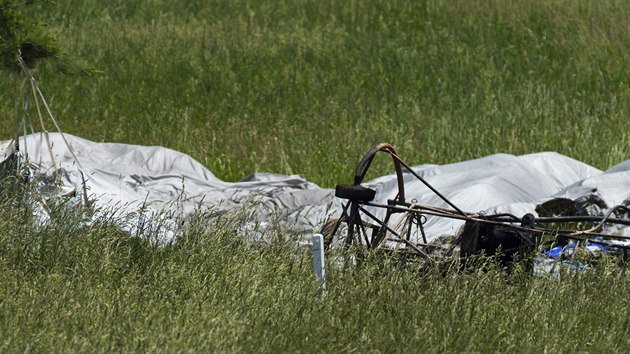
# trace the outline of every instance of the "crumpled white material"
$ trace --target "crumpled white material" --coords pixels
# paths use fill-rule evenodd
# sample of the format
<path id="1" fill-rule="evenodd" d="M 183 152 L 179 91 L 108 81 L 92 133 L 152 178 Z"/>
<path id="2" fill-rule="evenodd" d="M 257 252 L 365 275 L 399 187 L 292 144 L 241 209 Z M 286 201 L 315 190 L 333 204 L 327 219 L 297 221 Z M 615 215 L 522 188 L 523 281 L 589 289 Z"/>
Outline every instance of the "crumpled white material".
<path id="1" fill-rule="evenodd" d="M 140 209 L 158 214 L 166 210 L 173 217 L 185 217 L 198 210 L 233 211 L 242 207 L 255 208 L 252 221 L 262 224 L 277 223 L 305 236 L 318 232 L 324 223 L 331 218 L 338 216 L 345 201 L 334 197 L 334 190 L 322 188 L 298 175 L 291 176 L 267 173 L 256 173 L 236 183 L 221 181 L 210 171 L 188 155 L 164 147 L 92 142 L 66 133 L 66 139 L 79 160 L 79 166 L 59 133 L 49 133 L 54 158 L 65 190 L 74 188 L 80 195 L 84 188 L 101 210 L 114 210 L 121 215 L 135 213 Z M 497 154 L 473 160 L 444 165 L 420 165 L 412 168 L 462 210 L 472 212 L 507 212 L 520 216 L 529 213 L 536 215 L 535 205 L 557 197 L 574 199 L 596 193 L 609 207 L 630 201 L 630 160 L 621 163 L 604 172 L 591 166 L 554 152 L 543 152 L 519 156 Z M 33 174 L 50 174 L 55 170 L 43 134 L 39 133 L 20 138 L 20 151 L 23 160 L 31 164 Z M 405 173 L 406 200 L 416 203 L 445 207 L 449 206 L 409 173 Z M 446 235 L 455 235 L 464 222 L 428 216 L 425 226 L 428 241 Z M 396 175 L 391 174 L 368 181 L 364 185 L 377 191 L 374 203 L 385 203 L 397 195 Z M 0 161 L 4 161 L 10 150 L 10 143 L 0 141 Z M 377 208 L 367 208 L 377 216 L 382 217 L 385 211 Z M 355 166 L 347 166 L 348 176 L 353 174 Z M 629 234 L 630 228 L 624 227 L 619 232 Z M 175 230 L 171 230 L 163 236 L 168 239 Z"/>

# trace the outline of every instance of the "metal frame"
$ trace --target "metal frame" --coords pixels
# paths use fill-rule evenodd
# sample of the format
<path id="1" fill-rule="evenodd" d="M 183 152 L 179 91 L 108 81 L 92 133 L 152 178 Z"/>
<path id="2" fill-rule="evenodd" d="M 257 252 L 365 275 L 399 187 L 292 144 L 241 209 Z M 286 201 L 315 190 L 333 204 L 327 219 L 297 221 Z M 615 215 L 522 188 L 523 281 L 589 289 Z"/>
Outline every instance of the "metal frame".
<path id="1" fill-rule="evenodd" d="M 628 236 L 612 235 L 601 232 L 603 226 L 609 224 L 630 225 L 630 219 L 622 219 L 614 217 L 615 210 L 630 213 L 629 207 L 621 205 L 614 206 L 603 216 L 580 216 L 536 217 L 532 214 L 527 214 L 521 217 L 506 213 L 490 215 L 484 215 L 476 213 L 464 212 L 432 186 L 400 158 L 396 150 L 390 144 L 382 143 L 369 150 L 356 167 L 353 186 L 348 186 L 360 191 L 370 191 L 361 185 L 375 156 L 380 152 L 390 155 L 393 161 L 397 180 L 398 192 L 396 197 L 385 204 L 374 203 L 370 200 L 364 200 L 343 194 L 348 201 L 343 207 L 340 217 L 335 222 L 330 238 L 337 234 L 342 223 L 347 224 L 347 234 L 345 238 L 345 246 L 358 245 L 365 251 L 383 249 L 396 250 L 420 256 L 426 256 L 432 253 L 438 245 L 428 243 L 423 226 L 427 219 L 433 217 L 449 218 L 494 225 L 498 225 L 539 237 L 552 235 L 552 241 L 548 244 L 563 244 L 570 240 L 575 241 L 577 245 L 585 245 L 589 242 L 617 248 L 623 251 L 625 261 L 627 257 L 627 246 L 612 243 L 611 240 L 630 240 Z M 451 208 L 442 208 L 414 203 L 406 202 L 403 175 L 403 170 L 416 178 Z M 587 230 L 548 228 L 548 224 L 573 224 L 584 223 L 598 223 Z M 365 209 L 366 206 L 386 209 L 385 218 L 380 219 Z M 411 242 L 411 229 L 416 226 L 417 235 L 421 235 L 423 242 Z M 603 237 L 605 240 L 592 240 L 593 237 Z M 345 185 L 338 185 L 336 190 L 343 189 Z M 397 213 L 401 216 L 396 218 Z"/>

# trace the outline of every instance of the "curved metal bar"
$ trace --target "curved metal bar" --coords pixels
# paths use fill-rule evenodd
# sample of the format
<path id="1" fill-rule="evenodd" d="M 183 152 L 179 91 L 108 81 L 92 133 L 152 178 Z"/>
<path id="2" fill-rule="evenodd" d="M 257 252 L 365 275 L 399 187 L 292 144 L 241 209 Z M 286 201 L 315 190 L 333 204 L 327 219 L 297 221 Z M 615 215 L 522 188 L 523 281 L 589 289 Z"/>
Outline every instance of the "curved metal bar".
<path id="1" fill-rule="evenodd" d="M 403 202 L 405 201 L 404 183 L 400 159 L 395 149 L 392 145 L 385 143 L 380 143 L 369 150 L 367 154 L 362 159 L 357 166 L 355 173 L 354 185 L 360 185 L 362 182 L 377 152 L 382 151 L 387 153 L 392 157 L 394 164 L 397 177 L 398 187 L 399 192 L 397 197 L 398 201 Z"/>

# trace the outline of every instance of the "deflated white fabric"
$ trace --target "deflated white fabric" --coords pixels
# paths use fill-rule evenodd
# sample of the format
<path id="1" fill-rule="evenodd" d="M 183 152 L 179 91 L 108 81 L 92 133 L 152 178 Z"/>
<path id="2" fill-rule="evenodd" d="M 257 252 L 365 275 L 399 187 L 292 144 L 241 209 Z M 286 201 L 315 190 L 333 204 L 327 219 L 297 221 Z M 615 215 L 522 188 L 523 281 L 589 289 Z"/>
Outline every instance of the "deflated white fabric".
<path id="1" fill-rule="evenodd" d="M 213 210 L 224 211 L 236 210 L 245 205 L 254 210 L 252 222 L 263 223 L 276 222 L 306 236 L 318 231 L 327 220 L 338 215 L 345 201 L 334 197 L 334 190 L 321 188 L 297 175 L 257 173 L 235 183 L 221 181 L 210 171 L 189 156 L 166 148 L 109 143 L 97 143 L 66 134 L 66 139 L 78 158 L 80 168 L 60 135 L 50 133 L 49 139 L 53 148 L 53 155 L 66 188 L 74 188 L 81 193 L 84 183 L 90 196 L 101 210 L 116 210 L 120 215 L 131 214 L 141 208 L 157 213 L 166 209 L 174 216 L 185 217 L 195 211 Z M 605 201 L 608 207 L 630 201 L 630 159 L 605 172 L 557 153 L 544 152 L 520 156 L 498 154 L 474 160 L 444 165 L 421 165 L 412 168 L 463 211 L 509 212 L 521 217 L 525 213 L 536 214 L 535 205 L 556 197 L 575 199 L 595 193 Z M 22 138 L 20 144 L 22 154 L 29 153 L 23 158 L 33 165 L 34 173 L 52 173 L 54 169 L 43 133 Z M 448 206 L 410 174 L 405 173 L 406 197 L 408 201 L 444 207 Z M 397 195 L 396 176 L 392 174 L 374 179 L 363 185 L 378 190 L 374 203 L 384 203 Z M 429 241 L 441 236 L 456 234 L 463 222 L 441 218 L 428 218 L 425 228 Z M 384 209 L 370 208 L 378 216 L 384 215 Z M 348 175 L 352 175 L 355 166 L 347 166 Z M 348 176 L 339 176 L 339 180 L 346 180 Z M 6 142 L 2 142 L 0 146 L 11 146 Z"/>
<path id="2" fill-rule="evenodd" d="M 237 210 L 244 206 L 256 208 L 255 217 L 257 221 L 282 220 L 283 216 L 314 205 L 319 206 L 331 201 L 334 193 L 328 189 L 323 189 L 297 175 L 255 174 L 241 182 L 233 183 L 223 181 L 217 178 L 207 169 L 188 155 L 163 147 L 91 142 L 68 134 L 64 134 L 81 167 L 76 162 L 60 134 L 49 133 L 48 137 L 53 149 L 53 156 L 65 186 L 73 187 L 81 196 L 84 184 L 90 199 L 95 200 L 97 209 L 105 213 L 115 212 L 119 216 L 131 215 L 141 209 L 145 215 L 167 214 L 173 218 L 184 217 L 196 211 L 222 211 Z M 36 134 L 20 139 L 21 153 L 28 152 L 28 163 L 33 166 L 34 173 L 54 173 L 55 169 L 48 150 L 44 134 Z M 301 228 L 309 230 L 316 226 L 306 224 Z M 311 219 L 299 219 L 302 224 Z M 168 238 L 173 234 L 168 232 L 164 236 Z M 137 222 L 142 222 L 147 218 L 143 218 Z"/>

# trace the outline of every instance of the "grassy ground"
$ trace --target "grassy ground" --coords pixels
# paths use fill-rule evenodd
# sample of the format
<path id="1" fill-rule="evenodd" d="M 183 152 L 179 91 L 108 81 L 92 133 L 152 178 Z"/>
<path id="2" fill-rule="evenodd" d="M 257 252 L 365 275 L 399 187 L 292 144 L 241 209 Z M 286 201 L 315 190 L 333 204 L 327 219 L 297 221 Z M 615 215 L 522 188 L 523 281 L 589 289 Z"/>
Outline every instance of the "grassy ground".
<path id="1" fill-rule="evenodd" d="M 40 11 L 68 52 L 103 71 L 96 77 L 60 77 L 44 69 L 36 73 L 65 131 L 95 140 L 162 145 L 189 153 L 225 179 L 236 180 L 254 171 L 297 173 L 328 187 L 351 175 L 349 171 L 368 148 L 379 142 L 390 142 L 412 163 L 441 163 L 473 158 L 497 152 L 522 153 L 555 150 L 604 169 L 629 157 L 630 136 L 624 126 L 630 111 L 630 57 L 629 4 L 624 1 L 436 1 L 308 1 L 260 2 L 206 1 L 179 2 L 151 0 L 137 2 L 58 1 L 57 8 Z M 12 116 L 10 80 L 1 80 L 0 85 L 2 117 Z M 4 119 L 4 138 L 10 135 L 12 119 Z"/>
<path id="2" fill-rule="evenodd" d="M 174 245 L 156 246 L 144 238 L 131 237 L 109 224 L 97 224 L 87 228 L 68 228 L 77 222 L 67 215 L 59 217 L 51 227 L 43 230 L 32 227 L 29 210 L 5 195 L 0 210 L 0 280 L 0 330 L 3 334 L 0 344 L 1 352 L 110 352 L 114 351 L 167 352 L 189 351 L 254 352 L 361 352 L 513 351 L 524 352 L 626 351 L 630 341 L 627 313 L 630 294 L 630 280 L 607 267 L 598 273 L 558 279 L 534 278 L 521 270 L 508 274 L 491 266 L 484 271 L 461 273 L 417 272 L 414 267 L 402 267 L 391 260 L 374 257 L 351 271 L 328 264 L 328 296 L 320 298 L 312 273 L 309 253 L 289 245 L 262 246 L 249 244 L 232 234 L 238 219 L 218 219 L 209 230 L 194 224 Z"/>
<path id="3" fill-rule="evenodd" d="M 630 157 L 630 134 L 627 129 L 630 106 L 630 3 L 623 1 L 534 0 L 529 2 L 500 0 L 488 1 L 354 1 L 304 0 L 252 3 L 228 1 L 58 1 L 55 8 L 37 10 L 70 53 L 96 67 L 102 74 L 90 77 L 58 76 L 45 66 L 35 72 L 65 132 L 96 140 L 163 145 L 191 154 L 223 179 L 236 180 L 255 171 L 298 173 L 326 187 L 349 181 L 356 162 L 367 149 L 380 141 L 391 142 L 410 163 L 445 163 L 501 152 L 518 154 L 552 149 L 604 169 Z M 255 247 L 233 237 L 232 219 L 214 224 L 210 230 L 191 229 L 179 244 L 157 248 L 144 238 L 132 239 L 108 223 L 80 229 L 68 218 L 44 230 L 33 228 L 29 210 L 17 203 L 13 195 L 2 196 L 0 214 L 0 351 L 203 351 L 433 351 L 628 351 L 628 279 L 608 272 L 557 281 L 505 274 L 497 270 L 467 274 L 422 275 L 375 258 L 352 272 L 330 269 L 328 297 L 318 301 L 307 252 L 297 251 L 286 245 Z M 11 79 L 3 75 L 0 85 L 1 138 L 9 138 L 12 130 Z M 389 164 L 376 165 L 375 173 L 389 172 Z"/>

